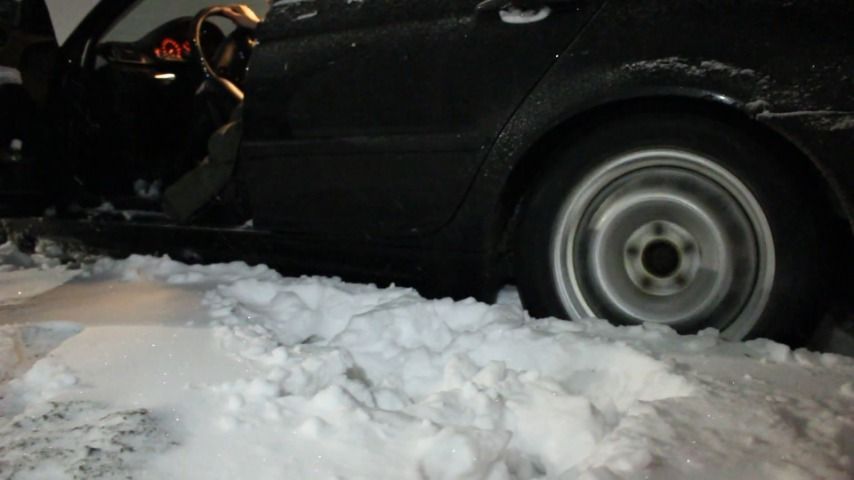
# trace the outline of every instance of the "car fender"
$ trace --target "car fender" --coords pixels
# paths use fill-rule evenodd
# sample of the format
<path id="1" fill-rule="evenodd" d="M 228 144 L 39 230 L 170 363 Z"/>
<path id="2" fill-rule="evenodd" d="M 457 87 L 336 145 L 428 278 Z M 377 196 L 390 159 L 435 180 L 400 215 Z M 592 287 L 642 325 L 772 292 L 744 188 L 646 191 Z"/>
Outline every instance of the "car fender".
<path id="1" fill-rule="evenodd" d="M 854 44 L 854 37 L 841 20 L 827 23 L 828 19 L 844 18 L 841 12 L 853 9 L 845 1 L 813 2 L 774 5 L 758 0 L 724 6 L 720 18 L 709 20 L 706 2 L 636 2 L 610 0 L 558 60 L 512 116 L 488 152 L 467 199 L 458 214 L 455 234 L 470 238 L 483 238 L 485 250 L 497 249 L 517 203 L 507 198 L 512 173 L 518 170 L 538 144 L 552 132 L 593 109 L 641 99 L 679 99 L 701 102 L 727 109 L 773 130 L 808 157 L 827 183 L 854 228 L 854 198 L 849 188 L 854 182 L 854 164 L 847 157 L 854 145 L 854 97 L 838 88 L 848 72 L 854 71 L 854 58 L 848 45 Z M 807 30 L 820 23 L 823 37 L 812 33 L 794 40 L 791 32 L 763 21 L 760 13 Z M 668 16 L 672 22 L 661 20 L 651 34 L 647 27 Z M 731 29 L 724 29 L 716 23 L 729 21 Z"/>

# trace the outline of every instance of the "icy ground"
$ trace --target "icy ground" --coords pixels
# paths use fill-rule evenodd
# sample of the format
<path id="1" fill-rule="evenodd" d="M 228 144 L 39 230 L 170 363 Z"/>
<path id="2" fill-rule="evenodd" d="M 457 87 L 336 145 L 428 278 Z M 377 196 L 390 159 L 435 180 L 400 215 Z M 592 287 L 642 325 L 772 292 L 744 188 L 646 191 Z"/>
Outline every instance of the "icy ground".
<path id="1" fill-rule="evenodd" d="M 570 322 L 528 319 L 511 292 L 494 306 L 470 301 L 424 300 L 414 290 L 350 284 L 327 278 L 284 278 L 268 268 L 233 264 L 189 266 L 163 258 L 134 256 L 126 260 L 103 259 L 74 271 L 42 255 L 24 256 L 6 244 L 0 250 L 0 479 L 101 478 L 202 479 L 334 478 L 395 479 L 557 478 L 570 479 L 851 479 L 854 472 L 854 359 L 799 350 L 766 341 L 727 344 L 710 331 L 697 336 L 679 336 L 665 328 L 616 328 L 602 321 Z"/>

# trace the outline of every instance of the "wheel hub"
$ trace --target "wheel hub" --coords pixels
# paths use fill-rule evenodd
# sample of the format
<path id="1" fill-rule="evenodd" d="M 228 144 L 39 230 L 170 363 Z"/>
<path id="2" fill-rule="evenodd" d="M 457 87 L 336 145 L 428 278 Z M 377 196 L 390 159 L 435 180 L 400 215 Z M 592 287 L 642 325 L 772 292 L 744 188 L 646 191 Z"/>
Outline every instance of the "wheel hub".
<path id="1" fill-rule="evenodd" d="M 679 267 L 681 263 L 681 255 L 678 247 L 669 241 L 663 240 L 657 240 L 646 245 L 643 249 L 641 258 L 643 268 L 651 275 L 660 278 L 666 278 L 671 276 Z"/>
<path id="2" fill-rule="evenodd" d="M 623 255 L 626 274 L 635 286 L 649 295 L 664 296 L 675 294 L 690 285 L 695 278 L 700 265 L 700 253 L 696 247 L 696 241 L 688 231 L 676 224 L 665 221 L 655 221 L 644 224 L 633 233 L 626 242 L 623 251 Z"/>

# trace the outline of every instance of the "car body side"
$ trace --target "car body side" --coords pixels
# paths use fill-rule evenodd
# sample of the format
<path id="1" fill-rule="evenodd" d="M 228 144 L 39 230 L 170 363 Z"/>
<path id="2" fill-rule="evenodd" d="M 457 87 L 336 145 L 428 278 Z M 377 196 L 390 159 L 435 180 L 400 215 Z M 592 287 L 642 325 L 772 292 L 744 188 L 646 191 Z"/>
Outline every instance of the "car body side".
<path id="1" fill-rule="evenodd" d="M 490 45 L 484 37 L 469 55 L 486 55 L 481 67 L 502 76 L 535 69 L 524 81 L 473 83 L 474 75 L 452 79 L 454 71 L 436 71 L 442 63 L 422 63 L 421 69 L 384 71 L 377 58 L 403 53 L 387 42 L 401 37 L 421 42 L 421 57 L 455 58 L 435 48 L 458 48 L 467 31 L 453 22 L 471 22 L 475 2 L 386 2 L 400 8 L 380 11 L 380 3 L 325 0 L 282 4 L 308 9 L 270 17 L 269 32 L 260 31 L 262 43 L 253 56 L 247 81 L 246 129 L 239 174 L 259 196 L 255 206 L 272 213 L 269 217 L 256 214 L 255 231 L 227 241 L 209 241 L 210 256 L 203 245 L 197 249 L 206 260 L 227 257 L 285 265 L 284 272 L 339 274 L 355 279 L 387 279 L 421 287 L 426 294 L 487 297 L 513 273 L 510 255 L 515 213 L 533 181 L 547 167 L 551 153 L 604 120 L 636 111 L 683 109 L 726 118 L 772 141 L 818 190 L 828 192 L 826 206 L 851 224 L 840 232 L 849 251 L 854 220 L 854 167 L 850 155 L 854 148 L 854 35 L 849 27 L 854 8 L 850 1 L 699 0 L 640 2 L 621 0 L 559 2 L 553 7 L 573 24 L 572 34 L 536 33 L 542 25 L 494 25 L 500 41 Z M 361 80 L 381 82 L 373 92 L 394 91 L 415 95 L 432 80 L 445 83 L 439 92 L 427 92 L 412 109 L 429 121 L 405 130 L 392 128 L 409 120 L 399 97 L 363 105 L 338 62 L 350 48 L 348 68 L 360 68 Z M 116 16 L 129 2 L 102 2 L 71 36 L 63 51 L 70 58 L 82 58 L 88 31 Z M 117 226 L 111 241 L 126 240 L 128 249 L 170 251 L 150 238 L 158 227 L 150 226 L 131 234 L 132 226 Z M 209 233 L 170 228 L 168 235 L 179 248 Z M 349 17 L 313 13 L 316 5 L 365 9 Z M 376 172 L 404 179 L 390 188 L 377 180 Z M 332 202 L 349 184 L 359 185 L 360 193 Z M 338 100 L 348 105 L 338 118 L 331 116 Z M 284 222 L 277 212 L 296 215 L 297 223 Z M 351 162 L 377 162 L 367 172 Z M 229 246 L 230 253 L 214 252 L 213 246 Z M 327 89 L 337 78 L 341 92 Z M 448 67 L 465 66 L 458 57 Z M 274 165 L 286 156 L 295 162 Z M 407 32 L 394 31 L 408 21 Z M 319 77 L 331 83 L 311 85 Z M 379 213 L 370 207 L 393 207 Z"/>
<path id="2" fill-rule="evenodd" d="M 623 114 L 635 108 L 650 111 L 678 108 L 698 109 L 710 115 L 723 115 L 759 132 L 766 130 L 800 154 L 829 193 L 829 205 L 850 222 L 854 219 L 854 164 L 851 157 L 854 145 L 854 34 L 844 19 L 854 18 L 854 5 L 844 1 L 814 2 L 729 1 L 645 2 L 610 0 L 547 74 L 515 114 L 492 147 L 467 201 L 457 216 L 461 224 L 500 203 L 515 205 L 511 195 L 525 189 L 515 186 L 513 177 L 527 162 L 538 163 L 547 151 L 604 117 Z M 502 229 L 504 221 L 493 217 L 478 226 L 483 233 Z M 517 178 L 524 183 L 530 173 Z M 546 149 L 538 148 L 538 142 L 546 143 Z"/>
<path id="3" fill-rule="evenodd" d="M 260 42 L 251 59 L 245 111 L 244 162 L 257 226 L 288 232 L 323 232 L 328 234 L 388 238 L 420 237 L 441 230 L 463 199 L 487 151 L 510 116 L 598 8 L 603 0 L 578 0 L 571 8 L 557 4 L 549 18 L 535 24 L 513 25 L 502 22 L 497 11 L 480 11 L 477 0 L 439 1 L 347 2 L 343 0 L 320 0 L 316 2 L 286 3 L 274 8 L 258 32 Z"/>
<path id="4" fill-rule="evenodd" d="M 729 119 L 764 136 L 811 178 L 802 179 L 828 192 L 826 207 L 851 222 L 854 217 L 854 169 L 849 152 L 854 151 L 854 98 L 851 90 L 854 67 L 854 37 L 846 20 L 854 17 L 854 5 L 843 0 L 778 2 L 765 0 L 737 1 L 634 2 L 627 0 L 611 0 L 592 6 L 581 30 L 512 113 L 495 138 L 481 137 L 470 141 L 482 154 L 464 171 L 446 170 L 433 187 L 452 184 L 466 192 L 451 216 L 431 228 L 397 232 L 343 229 L 324 236 L 324 240 L 352 248 L 385 246 L 409 249 L 420 261 L 414 275 L 433 273 L 442 283 L 459 274 L 461 257 L 473 262 L 469 271 L 488 271 L 480 283 L 467 278 L 459 283 L 490 285 L 513 273 L 505 258 L 515 210 L 535 176 L 546 166 L 550 151 L 607 118 L 637 110 L 684 109 Z M 371 211 L 350 216 L 355 225 L 370 225 Z M 272 118 L 281 104 L 272 103 L 267 119 Z M 463 146 L 448 142 L 448 151 Z M 359 146 L 344 141 L 342 149 Z M 399 271 L 413 271 L 410 263 Z M 389 133 L 382 141 L 395 142 Z M 850 241 L 850 229 L 841 231 Z M 411 202 L 428 201 L 416 196 Z M 250 130 L 253 108 L 250 102 Z M 313 108 L 329 108 L 325 103 Z M 310 104 L 304 112 L 312 114 Z M 449 261 L 450 253 L 459 254 Z"/>

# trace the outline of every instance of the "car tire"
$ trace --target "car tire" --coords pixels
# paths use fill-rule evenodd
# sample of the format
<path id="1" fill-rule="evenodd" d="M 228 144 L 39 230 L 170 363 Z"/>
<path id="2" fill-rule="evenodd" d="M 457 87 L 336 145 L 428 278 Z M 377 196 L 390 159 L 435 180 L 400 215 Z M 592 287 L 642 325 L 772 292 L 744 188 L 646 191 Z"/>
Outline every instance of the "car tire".
<path id="1" fill-rule="evenodd" d="M 719 330 L 724 338 L 736 340 L 760 336 L 798 343 L 804 341 L 820 318 L 820 284 L 826 264 L 821 253 L 819 215 L 812 214 L 814 192 L 792 175 L 778 156 L 746 132 L 725 122 L 692 114 L 649 114 L 634 114 L 602 125 L 561 147 L 524 200 L 516 243 L 516 278 L 524 305 L 534 317 L 603 318 L 618 324 L 665 324 L 684 334 L 711 328 Z"/>

